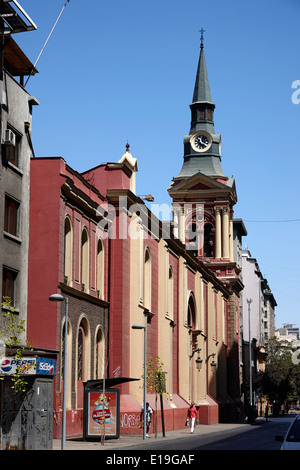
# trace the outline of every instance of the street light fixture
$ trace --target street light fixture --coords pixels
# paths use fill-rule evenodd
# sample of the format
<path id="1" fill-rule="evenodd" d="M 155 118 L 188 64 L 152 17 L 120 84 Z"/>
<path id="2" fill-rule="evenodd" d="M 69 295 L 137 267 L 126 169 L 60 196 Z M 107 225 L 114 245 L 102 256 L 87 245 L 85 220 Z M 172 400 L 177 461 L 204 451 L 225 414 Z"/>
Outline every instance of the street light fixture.
<path id="1" fill-rule="evenodd" d="M 201 349 L 199 348 L 195 349 L 194 349 L 191 355 L 189 355 L 189 359 L 192 359 L 195 353 L 197 353 L 197 359 L 195 360 L 197 369 L 200 371 L 202 364 L 203 361 L 200 356 Z"/>
<path id="2" fill-rule="evenodd" d="M 50 302 L 51 301 L 61 302 L 65 301 L 66 305 L 65 314 L 65 324 L 64 359 L 64 373 L 63 396 L 63 406 L 62 427 L 62 431 L 61 450 L 65 450 L 66 434 L 66 394 L 67 386 L 66 388 L 67 382 L 67 341 L 68 319 L 68 298 L 63 296 L 60 294 L 54 294 L 49 297 Z"/>
<path id="3" fill-rule="evenodd" d="M 132 329 L 144 329 L 144 394 L 143 401 L 144 405 L 143 412 L 143 440 L 147 439 L 146 438 L 146 363 L 147 343 L 147 331 L 146 326 L 138 325 L 140 324 L 134 324 L 133 326 L 132 324 Z"/>

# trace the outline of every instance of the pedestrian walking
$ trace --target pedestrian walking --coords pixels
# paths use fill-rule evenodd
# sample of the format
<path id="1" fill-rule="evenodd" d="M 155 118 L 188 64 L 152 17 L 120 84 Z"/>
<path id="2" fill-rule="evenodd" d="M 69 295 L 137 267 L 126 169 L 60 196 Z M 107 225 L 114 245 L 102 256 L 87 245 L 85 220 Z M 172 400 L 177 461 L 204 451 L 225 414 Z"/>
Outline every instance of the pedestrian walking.
<path id="1" fill-rule="evenodd" d="M 146 437 L 149 437 L 148 433 L 150 428 L 152 416 L 153 411 L 148 402 L 146 404 Z M 141 411 L 140 418 L 143 422 L 144 413 L 144 409 L 143 406 Z"/>
<path id="2" fill-rule="evenodd" d="M 194 432 L 195 422 L 197 411 L 196 407 L 195 406 L 194 402 L 191 402 L 191 404 L 189 408 L 188 407 L 187 418 L 188 422 L 189 420 L 189 425 L 191 429 L 191 433 L 193 434 Z"/>
<path id="3" fill-rule="evenodd" d="M 268 403 L 266 403 L 265 410 L 265 417 L 267 423 L 268 421 L 268 411 L 269 411 L 268 407 Z"/>

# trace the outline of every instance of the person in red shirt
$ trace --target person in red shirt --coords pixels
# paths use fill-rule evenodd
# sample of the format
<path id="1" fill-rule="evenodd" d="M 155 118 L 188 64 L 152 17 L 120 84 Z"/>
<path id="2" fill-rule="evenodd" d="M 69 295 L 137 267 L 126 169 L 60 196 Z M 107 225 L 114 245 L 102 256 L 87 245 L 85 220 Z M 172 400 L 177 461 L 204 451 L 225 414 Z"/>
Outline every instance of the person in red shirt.
<path id="1" fill-rule="evenodd" d="M 195 421 L 196 416 L 197 412 L 197 410 L 195 406 L 194 402 L 191 402 L 191 404 L 189 408 L 188 407 L 187 418 L 189 422 L 189 425 L 191 429 L 191 433 L 194 433 Z"/>

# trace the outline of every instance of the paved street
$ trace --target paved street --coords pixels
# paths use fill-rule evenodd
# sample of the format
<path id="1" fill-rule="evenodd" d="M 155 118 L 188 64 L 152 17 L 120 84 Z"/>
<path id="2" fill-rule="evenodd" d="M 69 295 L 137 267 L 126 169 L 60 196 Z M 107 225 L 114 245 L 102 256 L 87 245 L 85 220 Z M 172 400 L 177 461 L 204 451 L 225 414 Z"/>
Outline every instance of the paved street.
<path id="1" fill-rule="evenodd" d="M 157 438 L 153 435 L 144 442 L 141 435 L 121 435 L 120 439 L 106 440 L 103 445 L 98 441 L 89 441 L 85 442 L 80 439 L 67 440 L 66 445 L 66 450 L 93 450 L 113 452 L 133 451 L 133 454 L 142 451 L 168 451 L 172 452 L 185 451 L 210 450 L 280 450 L 280 443 L 275 440 L 275 435 L 284 433 L 289 425 L 294 416 L 285 416 L 277 418 L 270 418 L 268 422 L 263 419 L 258 419 L 254 425 L 248 424 L 247 422 L 241 423 L 208 425 L 200 425 L 196 426 L 195 433 L 191 435 L 188 428 L 176 431 L 171 431 L 167 432 L 164 438 L 160 432 Z M 59 450 L 61 446 L 60 440 L 54 440 L 53 445 L 53 450 Z"/>
<path id="2" fill-rule="evenodd" d="M 152 448 L 151 450 L 187 451 L 204 450 L 280 450 L 281 443 L 275 441 L 275 435 L 284 433 L 287 429 L 291 421 L 291 417 L 272 418 L 267 422 L 259 419 L 255 425 L 246 425 L 242 428 L 236 428 L 228 429 L 207 434 L 197 434 L 178 440 L 178 439 L 171 441 L 154 443 L 144 446 L 138 446 L 139 450 Z"/>

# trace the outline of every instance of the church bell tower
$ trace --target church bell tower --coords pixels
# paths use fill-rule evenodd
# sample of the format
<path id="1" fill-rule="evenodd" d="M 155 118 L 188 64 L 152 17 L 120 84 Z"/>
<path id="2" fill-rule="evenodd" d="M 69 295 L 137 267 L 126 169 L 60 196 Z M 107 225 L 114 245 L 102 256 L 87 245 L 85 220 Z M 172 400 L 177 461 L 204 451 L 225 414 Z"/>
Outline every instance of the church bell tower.
<path id="1" fill-rule="evenodd" d="M 240 396 L 239 345 L 239 297 L 243 286 L 240 279 L 240 270 L 235 262 L 233 236 L 233 222 L 234 212 L 233 208 L 237 201 L 235 182 L 234 178 L 229 178 L 224 174 L 221 164 L 221 136 L 215 132 L 214 121 L 215 105 L 212 100 L 204 52 L 203 37 L 203 30 L 201 30 L 201 45 L 192 102 L 190 106 L 191 114 L 190 134 L 184 136 L 184 147 L 183 164 L 179 175 L 173 179 L 168 189 L 169 194 L 172 199 L 174 234 L 185 246 L 190 255 L 202 262 L 228 289 L 230 293 L 230 297 L 226 305 L 226 339 L 228 359 L 228 383 L 230 396 L 238 400 Z"/>
<path id="2" fill-rule="evenodd" d="M 212 100 L 204 52 L 203 37 L 203 30 L 201 30 L 201 45 L 192 103 L 190 106 L 191 116 L 190 133 L 184 137 L 184 149 L 183 164 L 179 175 L 172 180 L 168 190 L 173 202 L 174 226 L 176 236 L 185 244 L 188 251 L 209 266 L 219 278 L 226 276 L 231 272 L 234 276 L 233 229 L 233 207 L 237 201 L 236 191 L 234 178 L 229 178 L 224 174 L 221 164 L 221 136 L 215 132 L 214 123 L 214 117 L 215 105 Z"/>

